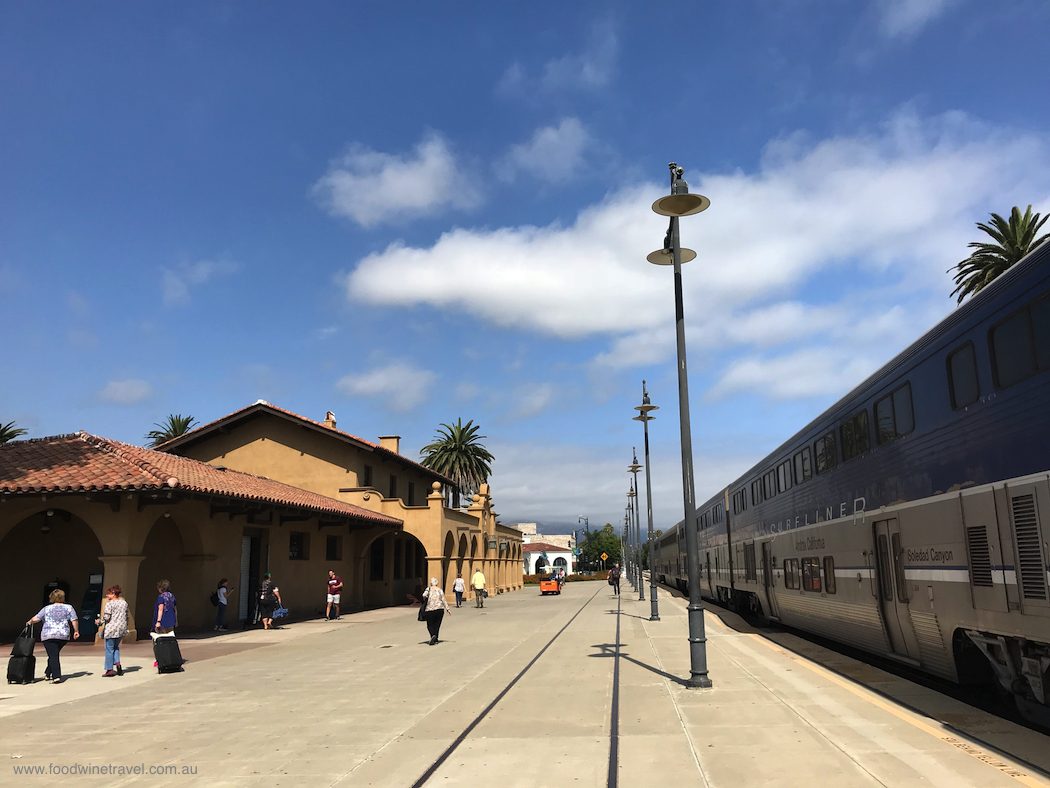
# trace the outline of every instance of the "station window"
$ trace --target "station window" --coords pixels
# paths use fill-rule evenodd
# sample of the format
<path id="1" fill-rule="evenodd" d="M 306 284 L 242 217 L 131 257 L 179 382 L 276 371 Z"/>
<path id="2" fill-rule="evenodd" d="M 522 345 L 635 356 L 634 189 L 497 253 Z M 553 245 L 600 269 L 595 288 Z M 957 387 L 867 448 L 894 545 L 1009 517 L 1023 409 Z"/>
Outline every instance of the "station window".
<path id="1" fill-rule="evenodd" d="M 415 505 L 415 482 L 409 482 L 408 485 L 406 505 L 411 506 Z"/>
<path id="2" fill-rule="evenodd" d="M 887 443 L 911 432 L 914 428 L 914 418 L 912 405 L 910 383 L 906 383 L 891 394 L 875 402 L 875 416 L 877 428 L 877 439 L 879 444 Z"/>
<path id="3" fill-rule="evenodd" d="M 870 446 L 870 437 L 868 421 L 868 414 L 866 409 L 862 409 L 852 416 L 841 425 L 840 430 L 842 443 L 843 461 L 847 461 L 867 451 Z"/>
<path id="4" fill-rule="evenodd" d="M 799 586 L 798 559 L 785 559 L 783 563 L 784 570 L 785 589 L 797 590 Z"/>
<path id="5" fill-rule="evenodd" d="M 972 342 L 968 342 L 963 345 L 948 355 L 947 361 L 950 399 L 953 409 L 961 408 L 976 402 L 979 397 L 979 385 L 977 373 L 975 350 Z"/>
<path id="6" fill-rule="evenodd" d="M 779 492 L 784 492 L 788 490 L 793 486 L 792 481 L 792 464 L 790 460 L 786 460 L 778 465 L 776 470 L 777 474 L 777 483 Z"/>
<path id="7" fill-rule="evenodd" d="M 813 557 L 801 558 L 802 578 L 802 586 L 804 591 L 821 592 L 820 563 L 819 558 Z"/>
<path id="8" fill-rule="evenodd" d="M 823 473 L 832 469 L 837 465 L 837 454 L 836 449 L 835 436 L 833 432 L 829 432 L 821 438 L 817 439 L 814 445 L 814 451 L 816 462 L 816 470 L 818 474 Z"/>
<path id="9" fill-rule="evenodd" d="M 1028 377 L 1035 372 L 1035 361 L 1028 309 L 1026 307 L 991 329 L 990 335 L 995 383 L 1000 387 L 1008 387 Z"/>
<path id="10" fill-rule="evenodd" d="M 812 474 L 812 453 L 810 448 L 807 446 L 794 454 L 793 460 L 795 479 L 795 483 L 799 484 L 811 478 Z"/>
<path id="11" fill-rule="evenodd" d="M 761 479 L 755 479 L 751 484 L 751 502 L 754 507 L 763 502 L 762 483 Z"/>
<path id="12" fill-rule="evenodd" d="M 829 594 L 836 594 L 836 585 L 834 559 L 831 555 L 823 558 L 825 591 Z"/>
<path id="13" fill-rule="evenodd" d="M 763 496 L 765 500 L 771 500 L 777 493 L 777 487 L 776 470 L 772 468 L 763 475 Z"/>
<path id="14" fill-rule="evenodd" d="M 395 475 L 391 474 L 389 478 L 389 493 L 387 497 L 392 499 L 397 497 L 397 478 Z"/>
<path id="15" fill-rule="evenodd" d="M 336 535 L 328 535 L 326 538 L 326 561 L 342 561 L 342 536 Z"/>
<path id="16" fill-rule="evenodd" d="M 386 540 L 383 538 L 376 538 L 370 547 L 369 562 L 370 567 L 369 572 L 369 577 L 370 581 L 381 581 L 384 579 L 385 567 L 385 548 Z"/>
<path id="17" fill-rule="evenodd" d="M 405 578 L 405 571 L 404 560 L 406 544 L 399 539 L 394 544 L 394 579 L 399 580 Z"/>
<path id="18" fill-rule="evenodd" d="M 371 465 L 364 465 L 361 482 L 361 486 L 366 487 L 371 487 L 373 484 L 373 469 Z"/>
<path id="19" fill-rule="evenodd" d="M 304 532 L 296 532 L 294 531 L 289 533 L 289 560 L 308 560 L 309 556 L 309 534 Z"/>

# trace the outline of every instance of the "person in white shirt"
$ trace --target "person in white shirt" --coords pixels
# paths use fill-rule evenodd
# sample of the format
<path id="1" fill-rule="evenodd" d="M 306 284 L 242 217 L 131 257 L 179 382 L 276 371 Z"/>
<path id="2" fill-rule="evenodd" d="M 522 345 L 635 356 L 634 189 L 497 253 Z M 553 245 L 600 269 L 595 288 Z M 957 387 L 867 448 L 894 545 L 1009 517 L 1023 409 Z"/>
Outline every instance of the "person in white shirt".
<path id="1" fill-rule="evenodd" d="M 457 608 L 461 607 L 465 590 L 465 583 L 462 576 L 462 573 L 457 573 L 457 577 L 454 583 L 453 588 L 456 599 L 456 606 Z"/>
<path id="2" fill-rule="evenodd" d="M 228 578 L 222 578 L 218 584 L 216 592 L 217 603 L 216 608 L 215 631 L 226 631 L 225 619 L 228 603 L 228 594 L 231 589 L 228 585 Z"/>

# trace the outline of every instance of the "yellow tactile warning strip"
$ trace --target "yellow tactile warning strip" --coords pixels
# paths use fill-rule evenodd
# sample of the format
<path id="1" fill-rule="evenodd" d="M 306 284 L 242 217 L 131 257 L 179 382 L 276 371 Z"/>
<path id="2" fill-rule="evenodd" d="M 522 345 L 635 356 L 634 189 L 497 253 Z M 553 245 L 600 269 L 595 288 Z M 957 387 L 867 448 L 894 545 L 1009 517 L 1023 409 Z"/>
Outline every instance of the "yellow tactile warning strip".
<path id="1" fill-rule="evenodd" d="M 713 623 L 713 618 L 707 618 L 707 625 L 720 634 L 749 638 L 782 656 L 846 690 L 855 696 L 905 722 L 915 728 L 957 749 L 1013 778 L 1024 785 L 1044 787 L 1050 785 L 1047 780 L 1029 773 L 1017 764 L 1008 763 L 996 753 L 964 740 L 946 731 L 944 727 L 914 712 L 891 703 L 859 685 L 842 678 L 835 673 L 800 656 L 780 646 L 759 634 L 732 632 L 719 623 Z"/>

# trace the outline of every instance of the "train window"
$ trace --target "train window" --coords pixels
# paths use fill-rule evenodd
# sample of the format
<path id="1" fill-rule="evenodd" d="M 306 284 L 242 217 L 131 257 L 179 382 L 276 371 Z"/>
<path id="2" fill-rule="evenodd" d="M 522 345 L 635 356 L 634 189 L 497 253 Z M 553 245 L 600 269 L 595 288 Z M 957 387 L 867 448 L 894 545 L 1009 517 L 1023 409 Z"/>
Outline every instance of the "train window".
<path id="1" fill-rule="evenodd" d="M 867 409 L 863 409 L 852 416 L 841 425 L 840 432 L 842 441 L 843 461 L 847 461 L 867 451 L 870 446 L 870 438 Z"/>
<path id="2" fill-rule="evenodd" d="M 906 384 L 875 403 L 875 416 L 877 428 L 877 439 L 879 444 L 884 444 L 909 433 L 914 429 L 914 419 L 911 400 L 910 384 Z"/>
<path id="3" fill-rule="evenodd" d="M 990 330 L 990 345 L 992 352 L 994 380 L 997 386 L 1004 388 L 1019 382 L 1033 374 L 1036 368 L 1029 314 L 1027 306 Z"/>
<path id="4" fill-rule="evenodd" d="M 885 601 L 894 601 L 893 593 L 891 572 L 889 562 L 889 553 L 885 534 L 879 534 L 877 543 L 878 555 L 878 561 L 879 583 L 882 596 Z"/>
<path id="5" fill-rule="evenodd" d="M 800 484 L 812 477 L 812 452 L 808 446 L 793 455 L 793 459 L 795 479 L 795 483 Z"/>
<path id="6" fill-rule="evenodd" d="M 837 463 L 837 456 L 834 432 L 830 432 L 817 440 L 814 445 L 814 452 L 816 459 L 816 469 L 817 473 L 822 473 L 834 468 Z"/>
<path id="7" fill-rule="evenodd" d="M 775 469 L 771 469 L 763 476 L 763 496 L 765 500 L 771 500 L 777 493 L 777 482 Z"/>
<path id="8" fill-rule="evenodd" d="M 790 459 L 781 463 L 777 467 L 777 474 L 778 492 L 784 492 L 788 490 L 792 487 L 792 465 Z"/>
<path id="9" fill-rule="evenodd" d="M 784 569 L 785 588 L 795 590 L 799 589 L 798 563 L 798 559 L 785 559 L 783 563 Z"/>
<path id="10" fill-rule="evenodd" d="M 897 592 L 898 598 L 900 602 L 908 602 L 909 598 L 906 581 L 904 573 L 904 565 L 902 560 L 903 554 L 899 533 L 893 533 L 891 537 L 891 542 Z"/>
<path id="11" fill-rule="evenodd" d="M 705 512 L 700 517 L 698 526 L 699 530 L 706 530 L 709 526 L 710 523 L 709 518 L 709 513 Z"/>
<path id="12" fill-rule="evenodd" d="M 947 361 L 948 367 L 949 389 L 951 404 L 954 409 L 962 408 L 977 401 L 979 397 L 979 387 L 974 346 L 972 342 L 968 342 L 948 355 Z"/>
<path id="13" fill-rule="evenodd" d="M 713 508 L 712 521 L 715 523 L 721 523 L 724 519 L 724 503 L 719 503 Z"/>
<path id="14" fill-rule="evenodd" d="M 831 555 L 823 558 L 825 591 L 829 594 L 836 594 L 836 589 L 834 559 Z"/>
<path id="15" fill-rule="evenodd" d="M 738 514 L 746 510 L 747 506 L 747 494 L 746 489 L 742 488 L 735 493 L 733 497 L 733 513 Z"/>
<path id="16" fill-rule="evenodd" d="M 801 558 L 802 578 L 802 587 L 804 591 L 821 592 L 820 563 L 818 558 L 814 557 Z"/>
<path id="17" fill-rule="evenodd" d="M 762 483 L 760 479 L 757 479 L 751 482 L 751 502 L 754 507 L 761 503 L 763 499 L 762 492 Z"/>
<path id="18" fill-rule="evenodd" d="M 752 541 L 752 543 L 744 545 L 744 554 L 745 580 L 753 582 L 757 582 L 757 567 L 755 545 Z"/>
<path id="19" fill-rule="evenodd" d="M 1030 308 L 1036 354 L 1037 367 L 1043 370 L 1050 368 L 1050 298 L 1044 298 L 1032 304 Z"/>

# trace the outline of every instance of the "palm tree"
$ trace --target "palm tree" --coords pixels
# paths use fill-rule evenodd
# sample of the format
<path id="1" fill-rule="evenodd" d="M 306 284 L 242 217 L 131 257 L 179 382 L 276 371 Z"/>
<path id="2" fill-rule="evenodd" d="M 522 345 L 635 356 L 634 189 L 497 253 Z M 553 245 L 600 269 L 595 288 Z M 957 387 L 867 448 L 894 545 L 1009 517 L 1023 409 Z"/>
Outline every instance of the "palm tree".
<path id="1" fill-rule="evenodd" d="M 185 434 L 199 423 L 191 416 L 183 416 L 179 414 L 170 414 L 165 422 L 153 424 L 157 429 L 149 431 L 145 437 L 150 441 L 149 447 L 156 447 L 168 441 Z"/>
<path id="2" fill-rule="evenodd" d="M 0 424 L 0 445 L 27 434 L 27 430 L 16 426 L 14 420 L 4 424 Z"/>
<path id="3" fill-rule="evenodd" d="M 958 271 L 953 277 L 957 286 L 950 295 L 958 295 L 958 303 L 980 291 L 1006 270 L 1050 237 L 1050 232 L 1036 239 L 1036 234 L 1050 215 L 1040 217 L 1039 213 L 1032 214 L 1032 205 L 1028 206 L 1023 216 L 1017 206 L 1012 207 L 1009 222 L 999 215 L 992 212 L 990 224 L 978 222 L 977 227 L 989 235 L 996 243 L 972 242 L 967 245 L 974 250 L 969 257 L 952 267 Z"/>
<path id="4" fill-rule="evenodd" d="M 494 457 L 479 441 L 487 436 L 478 435 L 479 427 L 470 420 L 464 425 L 460 417 L 454 425 L 441 424 L 433 441 L 421 449 L 422 465 L 450 478 L 457 486 L 452 491 L 452 508 L 458 507 L 461 493 L 470 496 L 488 479 Z"/>

